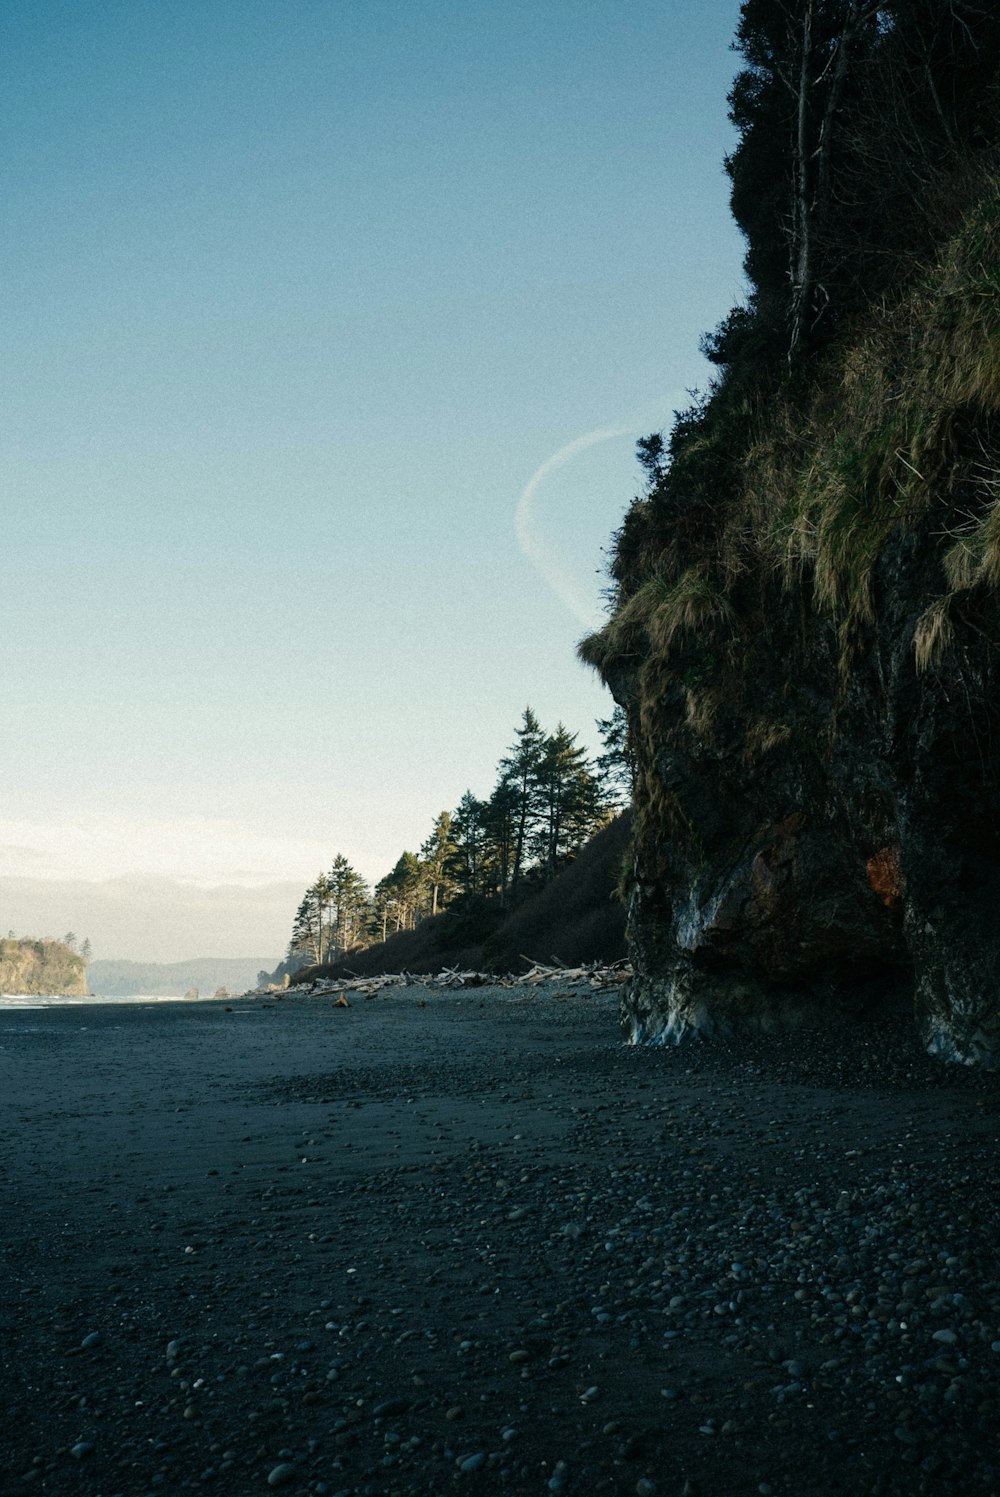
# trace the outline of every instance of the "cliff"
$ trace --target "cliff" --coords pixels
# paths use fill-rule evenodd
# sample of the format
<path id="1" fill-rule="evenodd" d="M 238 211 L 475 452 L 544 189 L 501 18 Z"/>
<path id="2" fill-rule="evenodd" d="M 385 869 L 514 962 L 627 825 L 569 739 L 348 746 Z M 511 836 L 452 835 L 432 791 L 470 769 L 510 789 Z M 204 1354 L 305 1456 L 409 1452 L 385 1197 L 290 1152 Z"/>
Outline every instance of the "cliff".
<path id="1" fill-rule="evenodd" d="M 955 230 L 903 289 L 838 328 L 803 377 L 753 385 L 732 380 L 677 423 L 668 464 L 657 464 L 616 539 L 617 608 L 604 629 L 580 647 L 626 709 L 637 768 L 634 835 L 628 875 L 629 937 L 637 975 L 625 999 L 625 1025 L 633 1041 L 672 1041 L 694 1032 L 842 1019 L 900 989 L 910 995 L 928 1050 L 948 1060 L 1000 1066 L 1000 271 L 1000 176 L 987 173 Z"/>
<path id="2" fill-rule="evenodd" d="M 84 958 L 61 941 L 7 938 L 0 940 L 0 993 L 16 995 L 50 995 L 87 996 L 87 970 Z"/>

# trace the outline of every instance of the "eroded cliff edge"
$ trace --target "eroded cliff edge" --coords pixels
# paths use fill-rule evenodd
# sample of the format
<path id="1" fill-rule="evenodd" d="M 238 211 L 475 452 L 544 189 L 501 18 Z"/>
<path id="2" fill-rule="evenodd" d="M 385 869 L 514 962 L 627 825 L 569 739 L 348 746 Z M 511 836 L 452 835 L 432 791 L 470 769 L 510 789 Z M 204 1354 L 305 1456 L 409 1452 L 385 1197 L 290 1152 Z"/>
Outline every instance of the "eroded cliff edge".
<path id="1" fill-rule="evenodd" d="M 606 627 L 580 646 L 626 711 L 636 772 L 634 841 L 626 874 L 630 940 L 637 974 L 625 998 L 626 1029 L 635 1042 L 676 1040 L 693 1031 L 820 1021 L 851 1014 L 900 990 L 910 994 L 927 1048 L 947 1060 L 1000 1066 L 1000 211 L 1000 177 L 987 173 L 956 228 L 901 293 L 842 328 L 813 359 L 806 379 L 729 382 L 679 418 L 668 448 L 645 444 L 649 482 L 619 531 L 614 561 L 615 609 Z"/>

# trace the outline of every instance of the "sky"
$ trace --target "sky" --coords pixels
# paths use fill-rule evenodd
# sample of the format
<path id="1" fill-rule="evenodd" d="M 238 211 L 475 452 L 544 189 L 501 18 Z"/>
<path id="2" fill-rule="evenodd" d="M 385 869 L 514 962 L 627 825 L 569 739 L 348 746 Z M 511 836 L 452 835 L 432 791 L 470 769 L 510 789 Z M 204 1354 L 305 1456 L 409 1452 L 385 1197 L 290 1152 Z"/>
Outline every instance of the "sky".
<path id="1" fill-rule="evenodd" d="M 606 547 L 640 485 L 635 439 L 662 428 L 710 374 L 697 344 L 744 295 L 741 240 L 730 218 L 723 158 L 734 142 L 724 103 L 735 69 L 736 0 L 730 0 L 163 0 L 9 0 L 0 13 L 0 278 L 0 455 L 6 703 L 0 726 L 0 934 L 89 936 L 96 957 L 162 961 L 283 952 L 301 890 L 341 852 L 373 882 L 428 835 L 433 817 L 470 790 L 485 796 L 528 703 L 548 730 L 562 720 L 593 751 L 612 700 L 574 653 L 579 638 L 600 623 Z"/>

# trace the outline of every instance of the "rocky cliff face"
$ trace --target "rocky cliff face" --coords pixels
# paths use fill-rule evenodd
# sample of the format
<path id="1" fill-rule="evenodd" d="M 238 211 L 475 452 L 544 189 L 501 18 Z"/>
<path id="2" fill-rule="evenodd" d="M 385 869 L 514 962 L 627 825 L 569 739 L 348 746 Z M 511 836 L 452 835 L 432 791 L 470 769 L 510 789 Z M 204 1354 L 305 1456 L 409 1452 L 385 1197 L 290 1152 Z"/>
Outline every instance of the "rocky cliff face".
<path id="1" fill-rule="evenodd" d="M 605 629 L 581 647 L 627 710 L 637 767 L 636 828 L 628 878 L 630 939 L 637 975 L 625 999 L 626 1031 L 635 1042 L 677 1041 L 691 1032 L 829 1021 L 906 991 L 929 1050 L 947 1060 L 1000 1066 L 1000 278 L 1000 211 L 993 193 L 915 293 L 831 357 L 807 400 L 786 398 L 725 423 L 709 408 L 688 445 L 638 502 L 618 538 L 619 607 Z M 738 448 L 726 488 L 705 495 L 706 450 L 728 442 Z"/>
<path id="2" fill-rule="evenodd" d="M 0 993 L 20 995 L 50 995 L 87 996 L 87 973 L 84 958 L 60 941 L 5 938 L 0 941 Z"/>
<path id="3" fill-rule="evenodd" d="M 689 689 L 674 684 L 653 707 L 659 728 L 646 742 L 639 788 L 651 797 L 635 844 L 629 905 L 630 936 L 638 974 L 628 998 L 627 1027 L 635 1040 L 680 1038 L 686 1031 L 747 1023 L 765 1027 L 849 1014 L 908 983 L 928 1046 L 948 1060 L 1000 1062 L 1000 726 L 997 720 L 1000 619 L 992 592 L 972 590 L 951 622 L 956 636 L 934 671 L 918 673 L 913 648 L 914 629 L 927 604 L 924 574 L 937 543 L 930 520 L 918 535 L 897 534 L 880 559 L 875 575 L 876 619 L 845 680 L 839 668 L 834 631 L 814 616 L 802 627 L 801 595 L 773 596 L 769 639 L 747 644 L 747 683 L 739 703 L 720 702 L 712 726 L 692 720 Z M 639 680 L 622 671 L 617 690 L 639 716 L 650 711 Z"/>

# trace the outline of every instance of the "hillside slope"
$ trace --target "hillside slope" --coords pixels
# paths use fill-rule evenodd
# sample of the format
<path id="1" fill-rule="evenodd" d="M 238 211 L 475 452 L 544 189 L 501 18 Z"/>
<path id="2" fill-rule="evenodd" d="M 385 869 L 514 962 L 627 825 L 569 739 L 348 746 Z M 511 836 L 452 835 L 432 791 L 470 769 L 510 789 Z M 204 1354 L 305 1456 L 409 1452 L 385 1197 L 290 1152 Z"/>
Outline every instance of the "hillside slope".
<path id="1" fill-rule="evenodd" d="M 492 902 L 480 901 L 464 908 L 458 906 L 363 951 L 353 952 L 344 963 L 304 969 L 295 979 L 306 982 L 316 976 L 368 975 L 406 970 L 415 973 L 437 972 L 447 966 L 502 972 L 524 970 L 524 957 L 546 961 L 553 957 L 568 965 L 598 961 L 611 962 L 625 955 L 625 913 L 617 895 L 622 859 L 629 835 L 630 815 L 626 812 L 590 840 L 574 861 L 564 868 L 548 886 L 508 914 Z"/>

